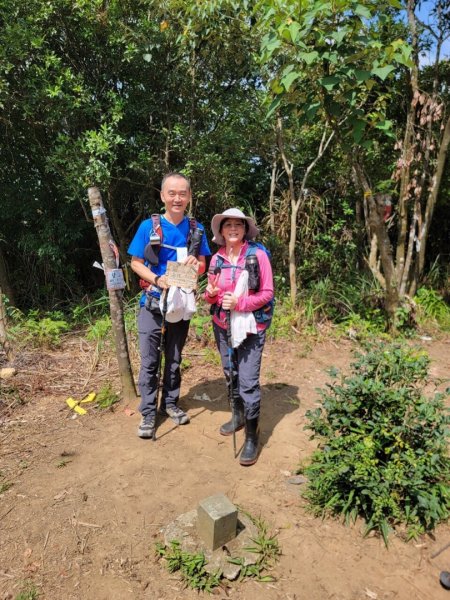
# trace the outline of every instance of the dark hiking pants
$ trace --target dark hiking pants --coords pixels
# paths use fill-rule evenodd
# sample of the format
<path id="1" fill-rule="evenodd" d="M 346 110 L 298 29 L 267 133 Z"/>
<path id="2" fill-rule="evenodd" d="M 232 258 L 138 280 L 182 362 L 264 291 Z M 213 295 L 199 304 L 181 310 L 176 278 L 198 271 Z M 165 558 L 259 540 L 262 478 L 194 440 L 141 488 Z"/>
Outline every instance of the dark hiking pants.
<path id="1" fill-rule="evenodd" d="M 265 340 L 265 331 L 261 331 L 257 333 L 249 335 L 238 348 L 234 349 L 233 372 L 233 387 L 234 397 L 240 397 L 244 405 L 244 414 L 247 419 L 252 419 L 258 417 L 260 413 L 261 393 L 259 380 L 262 356 Z M 230 379 L 227 336 L 227 331 L 214 323 L 213 326 L 216 342 L 221 358 L 222 365 L 228 386 L 230 385 Z"/>
<path id="2" fill-rule="evenodd" d="M 141 395 L 139 410 L 143 416 L 156 414 L 157 388 L 158 384 L 157 379 L 161 333 L 162 315 L 158 309 L 151 310 L 146 307 L 141 307 L 138 317 L 138 328 L 141 362 L 138 384 Z M 181 379 L 180 368 L 182 357 L 182 351 L 186 340 L 190 322 L 182 320 L 176 323 L 166 323 L 164 351 L 165 362 L 162 387 L 162 406 L 174 407 L 179 400 Z"/>

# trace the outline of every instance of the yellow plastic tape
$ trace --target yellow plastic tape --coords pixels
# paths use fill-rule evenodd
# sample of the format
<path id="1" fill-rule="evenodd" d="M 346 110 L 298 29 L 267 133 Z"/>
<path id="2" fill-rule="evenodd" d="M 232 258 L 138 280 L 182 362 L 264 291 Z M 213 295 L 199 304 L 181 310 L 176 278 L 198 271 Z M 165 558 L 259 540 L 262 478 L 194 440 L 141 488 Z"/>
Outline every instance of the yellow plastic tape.
<path id="1" fill-rule="evenodd" d="M 77 405 L 76 405 L 73 410 L 78 414 L 80 415 L 84 415 L 87 414 L 87 411 L 83 408 Z"/>
<path id="2" fill-rule="evenodd" d="M 95 392 L 91 392 L 81 400 L 80 404 L 88 403 L 94 401 L 96 397 L 96 393 Z"/>
<path id="3" fill-rule="evenodd" d="M 68 408 L 74 409 L 78 404 L 78 402 L 72 398 L 71 397 L 66 400 L 66 404 L 70 407 Z"/>

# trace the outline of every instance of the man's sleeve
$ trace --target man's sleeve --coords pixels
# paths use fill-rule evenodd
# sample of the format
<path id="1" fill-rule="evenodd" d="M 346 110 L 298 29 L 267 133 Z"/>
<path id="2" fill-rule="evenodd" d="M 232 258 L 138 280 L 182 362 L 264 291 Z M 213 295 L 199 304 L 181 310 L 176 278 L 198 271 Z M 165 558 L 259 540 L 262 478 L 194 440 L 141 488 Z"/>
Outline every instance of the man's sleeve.
<path id="1" fill-rule="evenodd" d="M 139 257 L 137 258 L 145 259 L 144 254 L 144 250 L 146 245 L 149 240 L 148 230 L 148 226 L 145 221 L 140 224 L 138 229 L 129 246 L 127 251 L 129 255 Z"/>

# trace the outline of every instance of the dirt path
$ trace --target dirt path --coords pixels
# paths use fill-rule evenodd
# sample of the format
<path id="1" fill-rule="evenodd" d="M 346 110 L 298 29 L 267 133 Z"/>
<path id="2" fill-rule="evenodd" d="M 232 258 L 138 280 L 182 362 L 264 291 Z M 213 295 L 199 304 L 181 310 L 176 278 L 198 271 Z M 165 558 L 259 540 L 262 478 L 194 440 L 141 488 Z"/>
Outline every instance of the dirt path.
<path id="1" fill-rule="evenodd" d="M 287 482 L 300 460 L 308 456 L 313 446 L 305 427 L 304 412 L 318 400 L 315 388 L 327 382 L 326 367 L 346 367 L 350 361 L 351 343 L 330 341 L 316 345 L 310 352 L 303 344 L 267 344 L 263 372 L 262 452 L 256 465 L 245 470 L 233 458 L 231 440 L 218 435 L 218 427 L 229 415 L 220 368 L 206 362 L 199 364 L 195 348 L 187 347 L 187 357 L 193 365 L 184 373 L 182 406 L 188 410 L 192 423 L 176 429 L 169 420 L 161 424 L 157 443 L 137 439 L 138 413 L 128 416 L 122 403 L 115 411 L 72 419 L 64 401 L 67 395 L 46 395 L 44 383 L 27 405 L 17 408 L 0 422 L 0 469 L 3 479 L 15 484 L 0 496 L 0 599 L 14 599 L 27 579 L 34 582 L 42 600 L 121 600 L 199 598 L 196 592 L 183 589 L 177 577 L 169 575 L 154 559 L 154 543 L 161 527 L 181 513 L 194 509 L 202 498 L 221 492 L 254 515 L 260 515 L 276 529 L 283 554 L 275 572 L 278 581 L 270 585 L 250 581 L 229 588 L 228 597 L 236 599 L 359 600 L 368 599 L 443 600 L 450 597 L 438 584 L 439 570 L 450 569 L 450 547 L 432 560 L 431 555 L 450 541 L 450 526 L 440 526 L 434 535 L 408 545 L 392 535 L 389 550 L 378 537 L 361 538 L 361 523 L 349 528 L 334 520 L 317 520 L 307 513 L 297 487 Z M 450 339 L 428 343 L 426 347 L 433 359 L 432 375 L 442 377 L 449 375 Z M 70 359 L 69 351 L 65 356 L 68 368 L 82 369 Z M 193 399 L 205 393 L 211 401 Z M 49 361 L 48 378 L 54 377 Z M 242 431 L 237 440 L 242 443 Z"/>

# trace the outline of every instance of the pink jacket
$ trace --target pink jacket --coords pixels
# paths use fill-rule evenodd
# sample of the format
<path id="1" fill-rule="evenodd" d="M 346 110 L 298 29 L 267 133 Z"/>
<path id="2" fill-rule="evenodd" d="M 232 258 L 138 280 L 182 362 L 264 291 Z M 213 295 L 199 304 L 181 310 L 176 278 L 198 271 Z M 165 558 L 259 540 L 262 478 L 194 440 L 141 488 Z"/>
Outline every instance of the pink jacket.
<path id="1" fill-rule="evenodd" d="M 210 297 L 205 291 L 204 298 L 209 304 L 217 304 L 221 306 L 224 294 L 227 292 L 234 292 L 239 275 L 245 267 L 245 255 L 249 244 L 245 242 L 242 247 L 238 258 L 237 265 L 232 265 L 229 260 L 226 254 L 225 247 L 221 247 L 217 253 L 211 259 L 208 276 L 209 283 L 212 283 L 216 276 L 214 273 L 218 254 L 223 258 L 223 263 L 218 284 L 220 290 L 217 296 Z M 274 290 L 272 270 L 269 258 L 265 252 L 258 248 L 256 254 L 258 260 L 260 283 L 258 291 L 249 290 L 249 295 L 244 297 L 240 297 L 234 310 L 242 312 L 252 312 L 266 305 L 274 297 Z M 213 321 L 219 326 L 226 329 L 227 325 L 225 318 L 224 310 L 213 315 Z M 257 323 L 257 330 L 264 330 L 271 323 Z"/>

